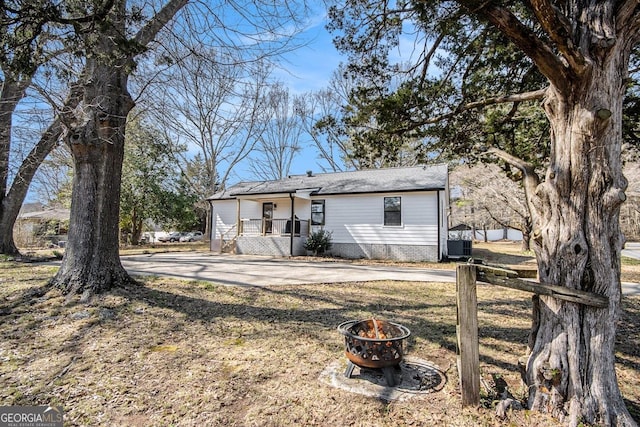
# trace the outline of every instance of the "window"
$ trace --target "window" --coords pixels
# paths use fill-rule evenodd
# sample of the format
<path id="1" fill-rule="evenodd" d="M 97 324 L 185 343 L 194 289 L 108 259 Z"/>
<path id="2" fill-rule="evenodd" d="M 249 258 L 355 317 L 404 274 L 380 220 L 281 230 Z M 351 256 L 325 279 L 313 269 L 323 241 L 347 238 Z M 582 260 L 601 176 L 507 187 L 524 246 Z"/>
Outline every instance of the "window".
<path id="1" fill-rule="evenodd" d="M 312 200 L 311 205 L 311 225 L 325 225 L 325 200 Z"/>
<path id="2" fill-rule="evenodd" d="M 401 226 L 401 198 L 396 196 L 397 197 L 384 197 L 384 226 Z"/>

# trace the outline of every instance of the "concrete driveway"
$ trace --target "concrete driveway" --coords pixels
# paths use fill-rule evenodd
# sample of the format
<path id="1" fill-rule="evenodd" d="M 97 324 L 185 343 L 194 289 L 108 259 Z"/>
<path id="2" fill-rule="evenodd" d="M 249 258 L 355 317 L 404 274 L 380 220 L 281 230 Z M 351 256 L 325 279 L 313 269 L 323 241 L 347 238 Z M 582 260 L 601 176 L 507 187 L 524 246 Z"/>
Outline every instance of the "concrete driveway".
<path id="1" fill-rule="evenodd" d="M 622 255 L 625 256 L 636 259 L 640 260 L 640 242 L 627 242 L 624 248 L 621 252 Z"/>
<path id="2" fill-rule="evenodd" d="M 121 257 L 123 266 L 131 275 L 147 275 L 168 276 L 182 279 L 212 281 L 227 285 L 252 286 L 285 285 L 385 280 L 439 282 L 455 282 L 455 271 L 406 267 L 357 265 L 345 262 L 313 262 L 264 256 L 220 254 L 201 252 L 175 252 L 138 255 Z"/>
<path id="3" fill-rule="evenodd" d="M 250 286 L 286 285 L 387 280 L 429 282 L 446 282 L 455 283 L 455 270 L 428 269 L 409 267 L 398 267 L 390 265 L 359 265 L 346 262 L 317 262 L 264 256 L 219 254 L 208 252 L 174 252 L 121 256 L 123 266 L 131 275 L 149 275 L 175 277 L 181 279 L 210 281 L 225 285 Z M 622 285 L 623 295 L 640 295 L 640 284 L 624 282 Z"/>

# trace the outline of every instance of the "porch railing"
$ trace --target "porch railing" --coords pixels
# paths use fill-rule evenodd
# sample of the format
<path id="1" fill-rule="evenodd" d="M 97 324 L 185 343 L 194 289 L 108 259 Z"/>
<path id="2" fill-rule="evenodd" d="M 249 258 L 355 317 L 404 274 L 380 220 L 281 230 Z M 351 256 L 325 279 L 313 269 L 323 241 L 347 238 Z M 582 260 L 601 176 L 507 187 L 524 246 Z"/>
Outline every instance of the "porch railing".
<path id="1" fill-rule="evenodd" d="M 235 245 L 237 236 L 236 229 L 237 225 L 233 224 L 230 228 L 223 232 L 220 232 L 220 253 L 231 252 L 235 251 Z"/>
<path id="2" fill-rule="evenodd" d="M 295 236 L 307 237 L 309 234 L 309 220 L 295 220 L 293 227 L 290 219 L 263 219 L 241 219 L 240 226 L 240 235 L 245 236 L 290 236 L 293 230 Z"/>

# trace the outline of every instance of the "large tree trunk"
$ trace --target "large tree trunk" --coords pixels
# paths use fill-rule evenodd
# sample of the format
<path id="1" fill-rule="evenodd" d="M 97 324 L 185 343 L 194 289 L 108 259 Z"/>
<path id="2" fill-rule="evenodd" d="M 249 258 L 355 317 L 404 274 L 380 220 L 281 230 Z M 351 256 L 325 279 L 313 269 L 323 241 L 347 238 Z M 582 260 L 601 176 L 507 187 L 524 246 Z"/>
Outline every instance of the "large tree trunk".
<path id="1" fill-rule="evenodd" d="M 131 244 L 139 244 L 142 234 L 143 220 L 138 214 L 137 208 L 134 208 L 131 218 L 131 231 L 132 229 L 131 238 Z"/>
<path id="2" fill-rule="evenodd" d="M 20 166 L 9 191 L 5 197 L 0 212 L 0 253 L 11 254 L 17 254 L 18 250 L 16 247 L 13 235 L 13 229 L 21 207 L 26 197 L 29 187 L 38 168 L 55 146 L 62 133 L 62 127 L 59 119 L 56 119 L 43 134 L 41 138 L 25 158 Z"/>
<path id="3" fill-rule="evenodd" d="M 80 111 L 75 111 L 74 124 L 68 130 L 66 141 L 71 150 L 74 163 L 74 175 L 68 241 L 60 270 L 52 280 L 52 284 L 60 288 L 67 294 L 81 294 L 84 301 L 93 294 L 108 290 L 114 286 L 125 285 L 133 282 L 120 263 L 118 236 L 121 174 L 124 151 L 125 124 L 127 115 L 133 106 L 127 87 L 129 63 L 126 54 L 119 51 L 120 34 L 124 34 L 124 23 L 116 18 L 115 23 L 100 34 L 98 42 L 94 45 L 98 52 L 87 60 L 84 96 Z"/>
<path id="4" fill-rule="evenodd" d="M 18 215 L 24 199 L 19 200 L 15 198 L 11 198 L 5 197 L 0 208 L 0 253 L 7 255 L 19 255 L 19 251 L 15 243 L 13 233 L 13 229 Z"/>
<path id="5" fill-rule="evenodd" d="M 68 240 L 61 267 L 51 283 L 70 295 L 81 293 L 84 301 L 95 293 L 106 291 L 115 286 L 122 286 L 133 282 L 122 266 L 119 257 L 119 221 L 120 189 L 124 151 L 126 117 L 134 105 L 127 88 L 129 74 L 134 68 L 134 57 L 144 49 L 175 14 L 186 4 L 188 0 L 169 0 L 138 32 L 133 38 L 127 40 L 126 21 L 126 1 L 115 0 L 107 18 L 98 25 L 90 21 L 81 33 L 85 35 L 86 61 L 83 102 L 74 114 L 68 114 L 65 121 L 69 128 L 65 139 L 71 150 L 74 163 L 74 173 L 71 211 Z"/>
<path id="6" fill-rule="evenodd" d="M 620 426 L 636 426 L 625 406 L 618 387 L 615 371 L 614 344 L 621 303 L 620 256 L 623 240 L 619 227 L 619 208 L 625 197 L 626 181 L 621 172 L 621 131 L 622 101 L 625 89 L 624 80 L 627 68 L 624 53 L 614 50 L 580 79 L 572 83 L 571 89 L 559 91 L 551 85 L 545 101 L 545 110 L 550 121 L 552 150 L 545 181 L 529 196 L 537 214 L 534 247 L 537 257 L 541 282 L 597 293 L 609 297 L 609 306 L 603 309 L 565 302 L 543 295 L 538 299 L 535 339 L 527 368 L 530 408 L 550 412 L 576 426 L 581 422 Z"/>
<path id="7" fill-rule="evenodd" d="M 38 168 L 56 145 L 63 131 L 63 127 L 59 118 L 55 119 L 23 160 L 14 176 L 12 184 L 8 187 L 8 172 L 12 133 L 13 114 L 18 103 L 25 95 L 27 89 L 31 83 L 31 76 L 24 75 L 19 79 L 14 79 L 9 73 L 5 73 L 5 78 L 0 95 L 0 233 L 0 253 L 5 254 L 17 255 L 19 251 L 15 244 L 13 233 L 13 229 L 21 207 L 26 197 L 29 187 Z M 75 85 L 73 85 L 63 107 L 66 110 L 72 110 L 78 105 L 80 93 Z"/>
<path id="8" fill-rule="evenodd" d="M 18 103 L 23 98 L 26 88 L 30 85 L 31 78 L 19 79 L 15 79 L 7 72 L 5 72 L 0 93 L 0 253 L 11 255 L 15 255 L 19 253 L 13 238 L 13 227 L 24 197 L 19 200 L 9 197 L 7 193 L 9 172 L 9 164 L 11 141 L 13 114 Z"/>

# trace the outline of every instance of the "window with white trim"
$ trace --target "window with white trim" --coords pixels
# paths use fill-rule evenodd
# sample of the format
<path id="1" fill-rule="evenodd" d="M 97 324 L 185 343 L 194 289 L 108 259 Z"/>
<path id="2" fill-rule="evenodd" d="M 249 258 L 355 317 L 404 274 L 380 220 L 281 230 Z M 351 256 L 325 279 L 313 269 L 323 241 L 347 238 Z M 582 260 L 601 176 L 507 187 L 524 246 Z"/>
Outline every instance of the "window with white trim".
<path id="1" fill-rule="evenodd" d="M 311 205 L 311 225 L 325 225 L 325 200 L 312 200 Z"/>
<path id="2" fill-rule="evenodd" d="M 392 197 L 384 197 L 384 226 L 398 226 L 402 225 L 401 218 L 401 197 L 397 196 Z"/>

